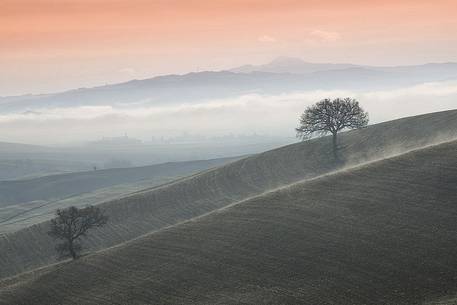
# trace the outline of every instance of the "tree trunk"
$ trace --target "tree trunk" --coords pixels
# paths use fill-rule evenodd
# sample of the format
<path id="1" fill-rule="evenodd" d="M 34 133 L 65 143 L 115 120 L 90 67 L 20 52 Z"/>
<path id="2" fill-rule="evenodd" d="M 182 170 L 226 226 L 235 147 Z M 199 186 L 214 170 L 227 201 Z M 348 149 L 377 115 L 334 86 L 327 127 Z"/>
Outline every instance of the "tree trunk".
<path id="1" fill-rule="evenodd" d="M 77 255 L 74 249 L 73 242 L 74 241 L 69 241 L 68 245 L 70 254 L 73 260 L 77 259 Z"/>
<path id="2" fill-rule="evenodd" d="M 335 133 L 332 133 L 332 145 L 333 155 L 336 162 L 338 159 L 338 151 L 337 136 L 337 132 L 333 132 Z"/>

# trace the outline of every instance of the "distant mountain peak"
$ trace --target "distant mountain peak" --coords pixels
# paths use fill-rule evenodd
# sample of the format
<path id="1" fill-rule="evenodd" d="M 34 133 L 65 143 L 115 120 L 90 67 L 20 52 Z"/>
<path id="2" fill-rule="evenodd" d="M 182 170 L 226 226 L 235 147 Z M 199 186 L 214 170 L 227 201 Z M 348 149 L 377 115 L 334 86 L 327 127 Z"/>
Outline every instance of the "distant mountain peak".
<path id="1" fill-rule="evenodd" d="M 313 63 L 307 62 L 300 58 L 294 57 L 281 56 L 274 59 L 267 64 L 259 65 L 246 65 L 235 68 L 230 70 L 230 71 L 238 73 L 266 72 L 273 73 L 282 73 L 301 74 L 305 74 L 324 71 L 345 69 L 359 67 L 361 66 L 350 64 L 344 64 L 322 63 Z"/>

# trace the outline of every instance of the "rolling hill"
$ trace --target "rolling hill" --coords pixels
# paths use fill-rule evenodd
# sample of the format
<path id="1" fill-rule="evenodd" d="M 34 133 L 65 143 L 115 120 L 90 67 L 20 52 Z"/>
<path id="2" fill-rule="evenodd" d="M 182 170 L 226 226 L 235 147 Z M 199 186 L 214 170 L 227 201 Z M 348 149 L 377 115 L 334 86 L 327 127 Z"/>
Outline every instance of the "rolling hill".
<path id="1" fill-rule="evenodd" d="M 197 175 L 102 204 L 101 206 L 110 218 L 108 225 L 92 234 L 85 242 L 85 247 L 91 251 L 103 249 L 132 239 L 144 234 L 194 218 L 253 196 L 305 179 L 309 179 L 341 169 L 340 165 L 332 162 L 331 149 L 331 142 L 329 138 L 322 138 L 287 146 L 243 159 Z M 403 119 L 370 126 L 364 129 L 345 133 L 340 136 L 341 155 L 345 162 L 344 167 L 351 167 L 362 163 L 380 159 L 438 142 L 456 138 L 457 134 L 457 111 L 448 111 Z M 0 237 L 0 276 L 5 277 L 55 262 L 54 243 L 46 234 L 49 225 L 45 222 L 10 234 L 6 234 Z"/>
<path id="2" fill-rule="evenodd" d="M 393 305 L 430 304 L 457 293 L 457 191 L 457 140 L 320 176 L 250 198 L 202 216 L 85 257 L 77 261 L 56 265 L 0 282 L 1 304 L 33 305 L 38 304 L 94 304 L 286 304 Z"/>
<path id="3" fill-rule="evenodd" d="M 124 167 L 140 167 L 171 162 L 180 162 L 196 160 L 222 159 L 228 157 L 248 155 L 265 151 L 294 142 L 294 137 L 265 137 L 261 136 L 229 137 L 213 138 L 200 141 L 195 139 L 188 139 L 184 136 L 174 142 L 161 141 L 136 144 L 114 143 L 106 145 L 103 141 L 95 141 L 84 144 L 68 143 L 64 146 L 39 146 L 0 142 L 0 181 L 36 178 L 48 175 L 64 174 L 75 172 L 92 171 L 95 165 L 99 169 L 104 169 Z"/>
<path id="4" fill-rule="evenodd" d="M 240 158 L 224 158 L 220 159 L 179 162 L 172 162 L 142 167 L 121 168 L 113 169 L 80 172 L 47 176 L 30 179 L 7 181 L 0 181 L 0 232 L 3 233 L 17 230 L 26 226 L 52 218 L 56 209 L 72 205 L 77 206 L 100 203 L 107 200 L 126 195 L 132 192 L 166 183 L 176 179 L 231 162 Z"/>
<path id="5" fill-rule="evenodd" d="M 68 172 L 85 171 L 89 170 L 92 164 L 88 162 L 75 161 L 69 160 L 56 160 L 44 159 L 22 158 L 16 159 L 0 159 L 0 181 L 16 179 L 29 179 L 29 178 Z"/>
<path id="6" fill-rule="evenodd" d="M 0 181 L 0 207 L 8 205 L 36 200 L 47 200 L 66 197 L 72 194 L 78 194 L 92 191 L 97 189 L 119 184 L 130 183 L 153 178 L 166 178 L 184 176 L 235 160 L 237 158 L 226 158 L 224 159 L 203 160 L 182 162 L 173 162 L 141 167 L 132 167 L 80 172 L 47 176 L 30 179 L 7 181 Z"/>
<path id="7" fill-rule="evenodd" d="M 54 173 L 85 170 L 90 169 L 92 164 L 82 161 L 67 159 L 59 159 L 47 158 L 53 150 L 49 147 L 16 143 L 0 142 L 0 180 L 8 180 L 34 176 L 44 175 Z"/>

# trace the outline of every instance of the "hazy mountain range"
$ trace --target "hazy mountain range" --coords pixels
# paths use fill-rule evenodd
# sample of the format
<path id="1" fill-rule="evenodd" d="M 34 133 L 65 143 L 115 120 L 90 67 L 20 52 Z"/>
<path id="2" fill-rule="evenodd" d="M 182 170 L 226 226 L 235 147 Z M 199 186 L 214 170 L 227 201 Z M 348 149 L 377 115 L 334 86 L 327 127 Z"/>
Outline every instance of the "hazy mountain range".
<path id="1" fill-rule="evenodd" d="M 11 97 L 0 97 L 0 113 L 17 113 L 38 115 L 41 108 L 58 107 L 70 107 L 92 105 L 110 105 L 120 107 L 127 107 L 147 105 L 166 105 L 216 99 L 255 93 L 262 94 L 278 94 L 310 90 L 327 90 L 334 89 L 357 90 L 376 90 L 398 88 L 428 82 L 436 82 L 457 79 L 457 63 L 432 63 L 423 65 L 386 67 L 363 66 L 350 64 L 308 63 L 300 59 L 280 57 L 265 65 L 248 65 L 239 67 L 226 71 L 214 71 L 194 72 L 182 75 L 166 75 L 152 78 L 90 88 L 83 88 L 52 94 L 15 96 Z"/>
<path id="2" fill-rule="evenodd" d="M 279 57 L 266 64 L 258 65 L 244 65 L 230 70 L 231 72 L 240 73 L 264 72 L 275 73 L 286 73 L 303 74 L 317 72 L 322 71 L 337 70 L 364 67 L 359 65 L 349 64 L 318 63 L 314 63 L 306 62 L 300 58 L 286 57 Z"/>

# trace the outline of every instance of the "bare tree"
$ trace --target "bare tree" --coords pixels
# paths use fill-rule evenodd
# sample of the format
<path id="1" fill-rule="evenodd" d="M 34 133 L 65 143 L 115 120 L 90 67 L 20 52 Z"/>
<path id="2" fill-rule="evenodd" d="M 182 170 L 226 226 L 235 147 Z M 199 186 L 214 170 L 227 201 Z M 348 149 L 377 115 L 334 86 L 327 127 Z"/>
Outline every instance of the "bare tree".
<path id="1" fill-rule="evenodd" d="M 82 248 L 79 239 L 86 236 L 89 229 L 96 227 L 100 227 L 106 224 L 108 218 L 102 212 L 99 207 L 90 206 L 79 209 L 73 206 L 66 209 L 58 209 L 56 212 L 56 218 L 51 220 L 51 228 L 48 234 L 56 239 L 62 240 L 63 242 L 57 245 L 56 249 L 61 258 L 66 257 L 71 257 L 74 259 L 78 258 Z"/>
<path id="2" fill-rule="evenodd" d="M 304 140 L 309 138 L 314 135 L 324 135 L 328 133 L 332 133 L 333 154 L 336 161 L 338 158 L 337 136 L 338 132 L 344 129 L 352 129 L 361 128 L 367 125 L 369 120 L 368 115 L 359 105 L 357 100 L 350 98 L 342 99 L 338 98 L 333 100 L 329 99 L 324 99 L 312 106 L 308 107 L 300 117 L 300 125 L 296 129 L 298 137 Z"/>

